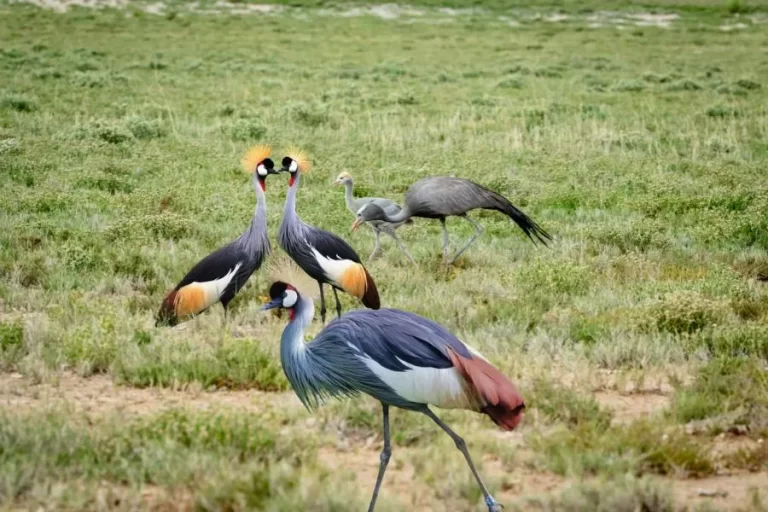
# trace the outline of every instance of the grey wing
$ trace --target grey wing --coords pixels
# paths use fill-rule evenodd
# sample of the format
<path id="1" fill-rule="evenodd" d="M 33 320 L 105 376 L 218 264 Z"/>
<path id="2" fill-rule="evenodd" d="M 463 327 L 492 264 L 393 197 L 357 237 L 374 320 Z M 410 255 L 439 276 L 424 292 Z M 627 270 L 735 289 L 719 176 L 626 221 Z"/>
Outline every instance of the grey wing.
<path id="1" fill-rule="evenodd" d="M 309 345 L 314 361 L 324 377 L 324 391 L 331 395 L 349 394 L 351 390 L 359 390 L 387 403 L 406 408 L 415 405 L 400 397 L 373 373 L 366 360 L 371 360 L 390 371 L 399 372 L 411 371 L 414 367 L 446 369 L 453 366 L 448 349 L 465 358 L 473 357 L 465 345 L 442 326 L 423 317 L 402 310 L 383 309 L 375 311 L 365 310 L 352 311 L 331 322 Z"/>
<path id="2" fill-rule="evenodd" d="M 486 189 L 470 181 L 458 178 L 446 177 L 432 177 L 422 179 L 411 186 L 406 195 L 406 201 L 414 215 L 428 217 L 442 217 L 456 215 L 461 215 L 472 209 L 488 207 L 488 197 Z"/>

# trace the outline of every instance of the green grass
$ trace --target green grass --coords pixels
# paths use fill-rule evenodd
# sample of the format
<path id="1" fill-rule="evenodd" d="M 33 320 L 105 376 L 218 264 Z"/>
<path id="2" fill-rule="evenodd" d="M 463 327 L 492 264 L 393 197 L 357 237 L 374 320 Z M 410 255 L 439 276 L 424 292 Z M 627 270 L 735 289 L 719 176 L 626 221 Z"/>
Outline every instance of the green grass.
<path id="1" fill-rule="evenodd" d="M 311 437 L 278 435 L 258 415 L 197 413 L 179 409 L 129 420 L 115 418 L 91 426 L 57 412 L 31 415 L 4 415 L 0 424 L 2 482 L 0 499 L 4 504 L 23 503 L 44 499 L 56 507 L 96 510 L 99 505 L 88 496 L 105 480 L 117 486 L 113 491 L 115 500 L 135 500 L 148 485 L 168 489 L 168 494 L 162 497 L 168 507 L 173 506 L 174 498 L 189 501 L 201 510 L 248 509 L 288 510 L 293 506 L 318 505 L 318 509 L 355 510 L 356 497 L 348 494 L 344 497 L 323 495 L 322 486 L 333 484 L 333 476 L 314 469 L 315 449 Z M 71 481 L 71 487 L 57 490 L 58 485 Z M 294 469 L 306 467 L 306 474 Z"/>
<path id="2" fill-rule="evenodd" d="M 678 421 L 685 422 L 709 419 L 715 420 L 711 428 L 715 433 L 740 426 L 756 437 L 768 435 L 768 375 L 765 364 L 748 359 L 718 358 L 701 368 L 694 384 L 678 390 L 670 412 Z"/>
<path id="3" fill-rule="evenodd" d="M 467 177 L 507 196 L 555 237 L 549 249 L 534 246 L 498 212 L 473 212 L 486 232 L 452 269 L 440 266 L 440 223 L 423 220 L 399 230 L 419 264 L 414 270 L 388 239 L 381 259 L 368 265 L 386 306 L 411 310 L 440 322 L 483 353 L 519 384 L 528 404 L 525 455 L 491 433 L 487 418 L 456 412 L 440 413 L 467 438 L 474 455 L 494 453 L 506 471 L 525 466 L 574 478 L 712 474 L 718 467 L 709 449 L 714 433 L 746 430 L 753 439 L 765 435 L 765 369 L 768 362 L 768 72 L 761 19 L 768 7 L 758 1 L 636 0 L 621 8 L 602 1 L 487 2 L 473 12 L 445 13 L 439 7 L 478 8 L 476 0 L 419 0 L 411 3 L 422 15 L 371 11 L 374 1 L 353 5 L 306 0 L 277 2 L 294 7 L 267 15 L 193 12 L 187 3 L 169 2 L 161 17 L 145 12 L 143 3 L 120 10 L 73 9 L 63 15 L 24 4 L 0 4 L 0 369 L 48 382 L 61 371 L 106 375 L 125 387 L 287 391 L 278 360 L 278 341 L 284 320 L 257 311 L 269 283 L 260 271 L 231 305 L 226 324 L 219 306 L 177 329 L 155 329 L 153 318 L 165 293 L 204 255 L 243 232 L 254 209 L 254 194 L 238 160 L 252 143 L 273 143 L 279 159 L 287 145 L 301 145 L 315 162 L 299 193 L 298 211 L 305 220 L 341 235 L 364 256 L 374 247 L 369 231 L 349 232 L 352 219 L 332 181 L 343 170 L 355 176 L 357 194 L 401 199 L 410 184 L 424 176 L 446 174 Z M 290 509 L 292 504 L 317 503 L 315 510 L 361 509 L 369 490 L 355 488 L 316 462 L 303 442 L 318 434 L 322 445 L 339 436 L 356 450 L 381 434 L 379 405 L 364 401 L 329 405 L 296 439 L 282 429 L 308 417 L 271 408 L 268 416 L 233 418 L 177 413 L 85 428 L 71 411 L 52 416 L 3 414 L 3 502 L 95 509 L 101 481 L 119 498 L 141 500 L 141 487 L 159 488 L 168 500 L 207 510 Z M 393 413 L 393 436 L 407 463 L 421 471 L 412 481 L 435 491 L 429 498 L 452 510 L 473 510 L 480 497 L 452 443 L 425 418 L 399 411 Z M 669 410 L 649 421 L 622 423 L 589 394 L 602 371 L 640 381 L 655 372 L 692 374 L 693 382 L 677 386 Z M 605 482 L 538 504 L 547 511 L 615 507 L 669 510 L 667 496 L 648 480 L 631 480 L 624 487 Z M 283 176 L 268 181 L 268 218 L 274 236 L 287 189 Z M 749 451 L 728 462 L 735 468 L 764 468 L 764 453 Z M 473 232 L 468 222 L 452 218 L 448 223 L 454 249 Z M 637 24 L 650 12 L 681 15 L 666 28 Z M 389 495 L 380 506 L 394 510 L 417 507 Z M 309 467 L 297 477 L 289 468 L 306 455 Z M 696 437 L 684 433 L 684 426 L 704 422 Z M 492 488 L 505 486 L 505 477 L 491 476 Z M 249 444 L 263 441 L 270 456 Z M 742 21 L 746 29 L 721 30 Z"/>

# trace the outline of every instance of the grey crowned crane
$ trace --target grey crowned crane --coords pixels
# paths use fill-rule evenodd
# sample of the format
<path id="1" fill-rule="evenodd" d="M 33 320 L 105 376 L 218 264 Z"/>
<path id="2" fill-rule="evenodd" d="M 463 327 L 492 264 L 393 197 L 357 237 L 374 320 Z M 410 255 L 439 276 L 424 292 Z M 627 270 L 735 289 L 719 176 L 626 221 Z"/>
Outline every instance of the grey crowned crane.
<path id="1" fill-rule="evenodd" d="M 374 204 L 365 205 L 360 208 L 352 228 L 354 231 L 361 223 L 378 220 L 393 223 L 402 222 L 413 217 L 420 217 L 440 220 L 443 233 L 443 259 L 448 260 L 449 237 L 445 221 L 448 216 L 457 216 L 465 219 L 474 227 L 476 232 L 469 240 L 447 263 L 452 265 L 458 258 L 483 232 L 483 228 L 466 215 L 470 210 L 485 209 L 496 210 L 510 217 L 535 244 L 537 240 L 546 246 L 551 236 L 535 222 L 504 197 L 476 183 L 465 179 L 450 177 L 429 177 L 420 180 L 410 186 L 405 197 L 405 203 L 399 214 L 391 215 Z"/>
<path id="2" fill-rule="evenodd" d="M 271 249 L 267 235 L 265 190 L 267 175 L 277 173 L 270 158 L 271 150 L 268 146 L 257 146 L 248 151 L 242 160 L 244 170 L 253 175 L 252 181 L 257 199 L 256 209 L 249 228 L 237 239 L 212 253 L 196 264 L 178 284 L 164 299 L 156 318 L 156 326 L 172 326 L 201 313 L 217 302 L 221 302 L 226 316 L 228 304 L 247 282 L 252 273 L 260 267 Z"/>
<path id="3" fill-rule="evenodd" d="M 336 304 L 337 316 L 341 316 L 341 306 L 336 290 L 341 290 L 360 299 L 366 307 L 377 310 L 380 306 L 380 300 L 375 282 L 356 253 L 344 240 L 329 232 L 307 224 L 300 219 L 295 210 L 296 196 L 302 174 L 311 170 L 311 163 L 301 151 L 295 150 L 283 158 L 281 171 L 290 173 L 288 190 L 281 224 L 278 234 L 279 245 L 303 271 L 317 281 L 320 289 L 321 307 L 320 311 L 322 322 L 325 323 L 326 310 L 323 285 L 328 283 L 332 288 Z"/>
<path id="4" fill-rule="evenodd" d="M 523 399 L 509 379 L 482 356 L 439 324 L 409 312 L 393 309 L 351 311 L 332 321 L 309 343 L 304 343 L 304 331 L 311 323 L 314 312 L 313 301 L 300 277 L 287 276 L 272 284 L 269 294 L 271 301 L 261 309 L 283 308 L 288 310 L 290 320 L 281 337 L 281 362 L 283 369 L 297 396 L 310 411 L 319 405 L 327 398 L 367 394 L 381 402 L 383 414 L 383 447 L 377 479 L 368 511 L 373 512 L 391 452 L 388 408 L 392 406 L 424 414 L 429 417 L 450 437 L 461 452 L 480 487 L 490 512 L 500 512 L 501 508 L 485 486 L 473 463 L 463 439 L 437 417 L 429 406 L 464 409 L 486 414 L 503 430 L 512 430 L 521 422 L 525 405 Z"/>
<path id="5" fill-rule="evenodd" d="M 345 186 L 345 204 L 348 210 L 354 215 L 364 206 L 370 203 L 377 205 L 390 215 L 397 215 L 402 209 L 400 205 L 390 199 L 366 197 L 360 198 L 355 198 L 353 192 L 353 177 L 347 172 L 341 172 L 333 184 Z M 404 243 L 397 235 L 396 230 L 404 224 L 412 223 L 411 218 L 398 223 L 391 223 L 383 221 L 373 221 L 367 222 L 375 234 L 375 246 L 368 260 L 372 260 L 377 256 L 380 251 L 380 237 L 381 233 L 385 233 L 395 240 L 399 247 L 406 255 L 411 262 L 415 265 L 415 261 Z"/>

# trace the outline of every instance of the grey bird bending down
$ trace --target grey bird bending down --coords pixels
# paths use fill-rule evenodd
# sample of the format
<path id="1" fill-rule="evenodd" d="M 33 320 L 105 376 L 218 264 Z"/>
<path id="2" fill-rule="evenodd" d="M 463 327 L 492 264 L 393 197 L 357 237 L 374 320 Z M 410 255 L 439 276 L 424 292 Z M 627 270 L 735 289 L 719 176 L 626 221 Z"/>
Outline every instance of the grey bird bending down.
<path id="1" fill-rule="evenodd" d="M 444 408 L 460 408 L 486 414 L 504 430 L 513 430 L 521 421 L 525 404 L 515 387 L 503 374 L 478 353 L 466 345 L 439 324 L 415 314 L 393 309 L 351 311 L 331 322 L 309 343 L 304 343 L 304 331 L 310 325 L 314 312 L 313 300 L 292 285 L 296 280 L 289 278 L 273 283 L 270 289 L 271 301 L 261 309 L 283 308 L 289 311 L 290 320 L 281 337 L 281 361 L 285 374 L 302 403 L 311 411 L 328 397 L 340 397 L 366 393 L 381 402 L 383 413 L 383 448 L 380 458 L 380 467 L 368 511 L 373 512 L 391 452 L 388 408 L 392 406 L 424 414 L 429 417 L 450 437 L 461 452 L 480 487 L 490 512 L 500 512 L 501 508 L 486 488 L 471 459 L 464 440 L 434 414 L 428 405 Z"/>
<path id="2" fill-rule="evenodd" d="M 412 217 L 420 217 L 440 220 L 443 232 L 443 259 L 448 260 L 448 247 L 449 241 L 445 221 L 448 216 L 456 216 L 464 218 L 474 226 L 476 232 L 470 239 L 447 263 L 451 264 L 483 233 L 483 228 L 477 223 L 467 216 L 468 212 L 475 209 L 487 209 L 500 211 L 510 217 L 535 244 L 537 240 L 546 246 L 551 236 L 524 213 L 502 196 L 474 182 L 460 178 L 446 177 L 429 177 L 418 181 L 411 186 L 406 193 L 404 206 L 399 214 L 391 215 L 375 204 L 369 204 L 362 207 L 358 212 L 357 218 L 352 227 L 353 231 L 363 222 L 381 220 L 393 223 L 402 222 Z"/>
<path id="3" fill-rule="evenodd" d="M 389 215 L 397 215 L 402 209 L 399 205 L 390 199 L 366 197 L 362 198 L 355 198 L 353 194 L 353 180 L 351 175 L 346 172 L 341 172 L 333 184 L 345 186 L 345 203 L 347 208 L 352 214 L 356 216 L 359 210 L 367 204 L 372 203 L 380 207 Z M 380 251 L 380 234 L 384 233 L 392 237 L 411 262 L 415 264 L 415 261 L 402 240 L 396 235 L 396 230 L 404 224 L 408 224 L 412 223 L 412 219 L 406 219 L 405 221 L 394 223 L 378 220 L 374 220 L 367 223 L 371 228 L 375 235 L 375 247 L 368 260 L 372 260 L 377 256 Z"/>

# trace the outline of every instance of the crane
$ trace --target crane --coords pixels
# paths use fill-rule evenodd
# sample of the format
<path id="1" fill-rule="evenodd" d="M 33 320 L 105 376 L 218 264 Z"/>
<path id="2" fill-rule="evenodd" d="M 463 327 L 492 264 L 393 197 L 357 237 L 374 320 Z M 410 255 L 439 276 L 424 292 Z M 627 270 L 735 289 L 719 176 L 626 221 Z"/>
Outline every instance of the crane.
<path id="1" fill-rule="evenodd" d="M 290 320 L 281 337 L 281 365 L 300 401 L 311 411 L 327 398 L 349 396 L 365 393 L 381 402 L 383 417 L 383 446 L 377 479 L 368 511 L 373 512 L 385 471 L 391 455 L 389 412 L 391 406 L 424 414 L 434 421 L 454 442 L 463 455 L 483 494 L 489 512 L 500 512 L 501 508 L 485 486 L 471 459 L 464 440 L 439 418 L 429 407 L 458 408 L 487 414 L 501 429 L 512 430 L 520 423 L 525 405 L 524 400 L 509 379 L 476 351 L 462 342 L 442 326 L 421 316 L 395 309 L 349 311 L 330 323 L 309 343 L 304 343 L 304 331 L 312 323 L 314 304 L 300 278 L 287 276 L 271 284 L 269 292 L 270 300 L 261 310 L 280 308 L 288 310 Z"/>
<path id="2" fill-rule="evenodd" d="M 341 316 L 341 306 L 337 293 L 339 289 L 360 299 L 366 307 L 377 310 L 380 306 L 380 300 L 375 282 L 356 253 L 344 240 L 329 232 L 307 224 L 300 219 L 295 210 L 296 196 L 302 174 L 311 170 L 311 163 L 304 153 L 299 150 L 293 150 L 283 158 L 281 172 L 286 172 L 290 174 L 288 191 L 284 208 L 283 218 L 278 233 L 278 241 L 281 247 L 302 270 L 317 281 L 320 291 L 321 307 L 320 311 L 323 324 L 325 323 L 326 310 L 323 285 L 329 284 L 334 294 L 337 316 Z"/>
<path id="3" fill-rule="evenodd" d="M 232 242 L 220 248 L 197 263 L 165 297 L 156 318 L 156 326 L 173 326 L 184 320 L 201 313 L 217 302 L 221 302 L 226 317 L 228 304 L 246 283 L 253 272 L 259 268 L 270 251 L 266 221 L 266 179 L 269 174 L 278 174 L 270 157 L 272 149 L 268 146 L 256 146 L 248 151 L 242 159 L 242 164 L 245 171 L 253 175 L 252 181 L 257 199 L 257 205 L 250 226 L 242 235 Z"/>
<path id="4" fill-rule="evenodd" d="M 390 215 L 395 215 L 399 213 L 401 209 L 400 205 L 390 199 L 365 197 L 356 199 L 353 194 L 353 177 L 347 172 L 341 172 L 333 184 L 345 186 L 345 203 L 348 210 L 354 215 L 365 205 L 371 203 L 375 204 L 381 208 Z M 406 219 L 405 221 L 397 223 L 390 223 L 383 221 L 371 221 L 367 223 L 371 228 L 375 235 L 375 247 L 368 260 L 373 260 L 378 254 L 380 250 L 380 236 L 382 232 L 393 238 L 412 263 L 416 264 L 414 259 L 403 242 L 396 233 L 397 229 L 404 224 L 412 223 L 412 219 Z"/>
<path id="5" fill-rule="evenodd" d="M 404 206 L 399 214 L 391 215 L 373 203 L 365 204 L 359 209 L 352 229 L 356 230 L 362 222 L 368 222 L 376 220 L 394 223 L 402 222 L 413 217 L 420 217 L 440 220 L 443 233 L 443 259 L 447 261 L 449 238 L 445 219 L 450 216 L 456 216 L 466 219 L 475 229 L 475 233 L 447 264 L 453 264 L 458 258 L 483 232 L 483 228 L 466 214 L 470 211 L 477 209 L 487 209 L 500 211 L 510 217 L 535 244 L 537 240 L 546 246 L 551 236 L 524 213 L 502 196 L 476 183 L 465 179 L 441 176 L 424 178 L 411 185 L 406 193 Z"/>

